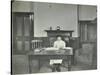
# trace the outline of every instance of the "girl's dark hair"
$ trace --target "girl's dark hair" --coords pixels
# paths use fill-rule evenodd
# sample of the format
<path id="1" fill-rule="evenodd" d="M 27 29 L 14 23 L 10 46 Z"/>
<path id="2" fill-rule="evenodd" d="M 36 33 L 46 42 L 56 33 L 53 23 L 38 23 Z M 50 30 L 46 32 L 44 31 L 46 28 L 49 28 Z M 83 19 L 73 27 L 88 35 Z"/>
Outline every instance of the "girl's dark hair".
<path id="1" fill-rule="evenodd" d="M 63 38 L 62 37 L 61 35 L 57 35 L 56 38 L 59 37 Z"/>

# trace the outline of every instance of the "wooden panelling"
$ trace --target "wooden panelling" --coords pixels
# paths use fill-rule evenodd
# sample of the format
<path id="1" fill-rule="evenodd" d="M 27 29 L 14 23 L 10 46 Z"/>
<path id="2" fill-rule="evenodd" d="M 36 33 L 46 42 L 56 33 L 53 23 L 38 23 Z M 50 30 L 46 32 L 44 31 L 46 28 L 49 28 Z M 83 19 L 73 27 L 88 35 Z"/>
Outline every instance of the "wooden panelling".
<path id="1" fill-rule="evenodd" d="M 40 46 L 41 43 L 41 47 L 52 47 L 54 42 L 50 41 L 53 39 L 55 42 L 56 39 L 50 37 L 35 37 L 31 40 L 34 42 L 33 47 L 34 45 L 33 50 L 35 48 L 39 48 Z M 76 38 L 76 36 L 74 39 L 74 37 L 70 39 L 68 47 L 69 46 L 70 46 L 74 48 L 75 49 L 77 49 L 81 47 L 80 40 L 80 38 Z M 36 45 L 36 43 L 37 43 L 37 44 Z M 39 43 L 40 43 L 40 44 L 39 45 Z"/>

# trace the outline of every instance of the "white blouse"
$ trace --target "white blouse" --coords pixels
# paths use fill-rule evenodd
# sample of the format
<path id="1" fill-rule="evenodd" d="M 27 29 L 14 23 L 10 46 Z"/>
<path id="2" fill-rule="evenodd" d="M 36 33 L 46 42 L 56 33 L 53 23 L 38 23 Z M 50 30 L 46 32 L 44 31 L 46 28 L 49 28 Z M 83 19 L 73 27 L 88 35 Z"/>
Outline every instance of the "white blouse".
<path id="1" fill-rule="evenodd" d="M 61 41 L 55 41 L 54 43 L 54 47 L 57 48 L 65 48 L 65 44 L 66 45 L 64 41 L 60 40 Z"/>

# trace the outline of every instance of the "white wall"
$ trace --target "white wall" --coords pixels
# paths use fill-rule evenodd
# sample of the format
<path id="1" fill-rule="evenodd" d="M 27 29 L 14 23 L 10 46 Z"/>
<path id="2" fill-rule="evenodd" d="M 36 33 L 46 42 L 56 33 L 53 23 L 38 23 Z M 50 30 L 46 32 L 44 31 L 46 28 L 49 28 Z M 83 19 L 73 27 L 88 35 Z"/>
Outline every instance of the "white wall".
<path id="1" fill-rule="evenodd" d="M 94 20 L 97 16 L 97 7 L 95 6 L 84 5 L 80 5 L 79 8 L 79 19 L 82 20 Z"/>
<path id="2" fill-rule="evenodd" d="M 39 3 L 35 2 L 37 3 L 29 2 L 20 2 L 22 1 L 18 2 L 17 1 L 13 3 L 12 7 L 12 11 L 15 12 L 34 12 L 34 36 L 37 37 L 43 37 L 47 36 L 46 32 L 44 30 L 50 29 L 49 28 L 51 25 L 53 29 L 56 29 L 57 26 L 61 26 L 61 29 L 68 30 L 74 30 L 73 37 L 78 37 L 78 31 L 77 16 L 77 5 L 65 4 L 60 4 L 52 3 L 54 4 L 49 3 L 45 3 L 41 2 L 42 3 L 37 2 Z M 93 20 L 96 16 L 96 6 L 82 5 L 80 5 L 79 8 L 79 20 Z"/>
<path id="3" fill-rule="evenodd" d="M 73 35 L 75 37 L 76 37 L 78 36 L 77 31 L 77 6 L 75 5 L 58 4 L 39 3 L 34 3 L 34 31 L 35 37 L 46 36 L 47 36 L 46 32 L 44 30 L 50 29 L 49 28 L 51 25 L 53 29 L 56 29 L 57 26 L 61 26 L 61 29 L 64 30 L 73 30 L 75 31 Z"/>

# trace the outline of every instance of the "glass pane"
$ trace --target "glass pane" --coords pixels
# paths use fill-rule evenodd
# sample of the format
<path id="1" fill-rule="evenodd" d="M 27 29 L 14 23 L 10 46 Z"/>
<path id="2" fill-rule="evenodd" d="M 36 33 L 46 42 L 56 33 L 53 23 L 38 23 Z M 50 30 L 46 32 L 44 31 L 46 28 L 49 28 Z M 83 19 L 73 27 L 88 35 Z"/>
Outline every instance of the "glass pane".
<path id="1" fill-rule="evenodd" d="M 29 36 L 30 34 L 30 20 L 29 16 L 25 17 L 24 18 L 24 34 L 25 36 Z"/>
<path id="2" fill-rule="evenodd" d="M 96 30 L 97 30 L 95 25 L 88 25 L 88 40 L 95 41 L 97 37 L 97 33 Z"/>
<path id="3" fill-rule="evenodd" d="M 30 49 L 30 45 L 29 41 L 25 41 L 25 51 L 31 50 Z"/>
<path id="4" fill-rule="evenodd" d="M 17 48 L 18 50 L 22 50 L 22 41 L 17 41 Z"/>
<path id="5" fill-rule="evenodd" d="M 16 17 L 16 21 L 17 31 L 17 36 L 22 36 L 22 29 L 23 21 L 23 17 Z"/>

